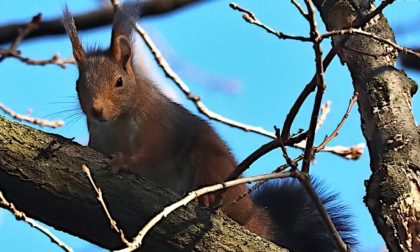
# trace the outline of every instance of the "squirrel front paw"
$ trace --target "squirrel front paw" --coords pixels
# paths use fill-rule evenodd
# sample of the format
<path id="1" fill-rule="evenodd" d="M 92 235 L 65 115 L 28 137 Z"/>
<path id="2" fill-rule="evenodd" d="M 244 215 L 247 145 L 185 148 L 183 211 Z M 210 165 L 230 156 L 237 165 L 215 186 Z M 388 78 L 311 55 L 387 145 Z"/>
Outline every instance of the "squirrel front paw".
<path id="1" fill-rule="evenodd" d="M 212 206 L 212 204 L 215 200 L 216 198 L 214 193 L 208 193 L 210 194 L 205 194 L 199 197 L 198 199 L 198 203 L 204 206 L 208 207 Z"/>
<path id="2" fill-rule="evenodd" d="M 109 163 L 108 162 L 108 167 L 111 171 L 114 174 L 119 173 L 117 172 L 124 171 L 128 166 L 128 159 L 123 153 L 119 152 L 111 156 L 111 159 Z"/>

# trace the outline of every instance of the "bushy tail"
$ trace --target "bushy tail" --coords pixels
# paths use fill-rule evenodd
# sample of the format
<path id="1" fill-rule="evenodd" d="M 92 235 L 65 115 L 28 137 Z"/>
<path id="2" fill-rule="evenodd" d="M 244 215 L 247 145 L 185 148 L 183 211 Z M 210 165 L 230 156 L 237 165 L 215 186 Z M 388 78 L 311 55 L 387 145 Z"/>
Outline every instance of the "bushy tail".
<path id="1" fill-rule="evenodd" d="M 113 22 L 112 37 L 116 38 L 121 35 L 125 36 L 131 40 L 133 40 L 132 36 L 136 21 L 140 18 L 141 14 L 141 9 L 143 5 L 143 1 L 138 1 L 131 0 L 129 1 L 125 1 L 122 5 L 117 11 L 114 16 Z"/>
<path id="2" fill-rule="evenodd" d="M 310 198 L 304 189 L 296 179 L 287 179 L 267 183 L 257 190 L 251 195 L 256 206 L 265 209 L 268 213 L 274 225 L 272 231 L 273 242 L 292 251 L 318 251 L 322 252 L 339 251 L 330 235 Z M 355 229 L 352 223 L 347 207 L 337 200 L 339 194 L 328 192 L 320 182 L 315 180 L 312 184 L 319 196 L 344 242 L 354 249 L 358 245 L 355 236 Z"/>

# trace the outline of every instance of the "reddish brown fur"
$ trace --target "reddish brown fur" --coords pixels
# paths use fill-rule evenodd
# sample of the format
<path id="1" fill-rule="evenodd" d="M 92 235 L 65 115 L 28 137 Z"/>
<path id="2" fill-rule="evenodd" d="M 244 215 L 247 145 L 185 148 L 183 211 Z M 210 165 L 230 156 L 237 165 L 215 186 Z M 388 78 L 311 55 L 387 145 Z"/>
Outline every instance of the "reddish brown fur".
<path id="1" fill-rule="evenodd" d="M 215 132 L 209 124 L 166 97 L 148 80 L 139 75 L 136 71 L 132 61 L 132 46 L 130 40 L 132 29 L 132 21 L 136 16 L 136 9 L 132 8 L 132 13 L 124 13 L 131 10 L 123 7 L 124 11 L 118 11 L 115 16 L 110 49 L 106 50 L 96 49 L 85 53 L 78 37 L 74 21 L 66 7 L 63 22 L 71 39 L 73 50 L 79 69 L 79 78 L 77 82 L 78 95 L 81 107 L 86 116 L 90 137 L 89 146 L 107 155 L 113 156 L 109 166 L 113 172 L 124 171 L 144 177 L 181 195 L 191 190 L 225 181 L 236 166 L 236 162 L 226 145 Z M 317 231 L 320 222 L 314 221 L 311 227 L 298 227 L 298 230 L 304 229 L 305 233 L 296 238 L 283 239 L 277 234 L 293 234 L 293 226 L 275 227 L 273 220 L 279 221 L 264 208 L 255 206 L 251 198 L 245 197 L 236 204 L 230 204 L 247 189 L 244 184 L 227 189 L 223 196 L 221 208 L 227 215 L 256 234 L 275 241 L 280 244 L 290 244 L 290 249 L 298 248 L 302 244 L 301 240 L 311 236 L 313 241 L 317 242 L 319 237 L 324 237 L 326 246 L 316 251 L 328 251 L 323 248 L 334 246 L 325 229 L 322 234 Z M 276 187 L 275 194 L 262 194 L 267 204 L 278 206 L 268 209 L 277 216 L 282 209 L 290 210 L 293 215 L 296 211 L 281 202 L 272 202 L 278 199 L 276 193 L 282 193 L 282 187 Z M 213 193 L 200 197 L 200 202 L 208 206 L 220 202 L 220 194 Z M 305 220 L 316 219 L 311 212 Z M 313 248 L 312 243 L 304 245 Z M 288 214 L 283 214 L 284 218 L 289 218 Z M 276 231 L 282 227 L 281 233 Z M 299 214 L 296 219 L 302 218 Z M 256 201 L 261 207 L 260 201 Z"/>
<path id="2" fill-rule="evenodd" d="M 64 22 L 71 38 L 75 55 L 87 55 L 87 57 L 76 57 L 80 74 L 77 84 L 79 100 L 87 119 L 90 136 L 89 146 L 105 154 L 114 156 L 109 165 L 113 172 L 123 171 L 133 173 L 147 178 L 162 186 L 182 195 L 188 191 L 205 186 L 223 182 L 236 166 L 236 162 L 226 145 L 207 123 L 167 98 L 148 80 L 138 75 L 132 61 L 132 49 L 127 27 L 131 23 L 120 19 L 124 15 L 117 15 L 114 23 L 110 50 L 98 50 L 85 53 L 82 48 L 75 29 L 70 21 L 69 13 L 65 13 Z M 221 209 L 230 217 L 254 232 L 269 238 L 266 227 L 269 220 L 262 210 L 255 211 L 252 201 L 248 196 L 234 205 L 229 204 L 245 191 L 244 184 L 226 190 L 223 198 Z M 201 197 L 199 201 L 208 206 L 214 202 L 219 194 L 209 194 Z M 120 77 L 124 82 L 120 88 L 115 85 Z"/>

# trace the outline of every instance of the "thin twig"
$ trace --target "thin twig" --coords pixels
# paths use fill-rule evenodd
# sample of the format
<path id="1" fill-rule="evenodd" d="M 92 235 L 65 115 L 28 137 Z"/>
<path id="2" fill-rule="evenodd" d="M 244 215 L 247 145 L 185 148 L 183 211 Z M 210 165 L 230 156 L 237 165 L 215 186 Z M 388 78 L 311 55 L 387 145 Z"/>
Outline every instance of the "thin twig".
<path id="1" fill-rule="evenodd" d="M 310 179 L 308 174 L 300 172 L 299 170 L 295 170 L 291 172 L 293 172 L 293 176 L 297 178 L 303 186 L 310 197 L 316 208 L 318 213 L 321 217 L 331 236 L 334 240 L 340 251 L 350 251 L 349 246 L 344 243 L 336 229 L 334 224 L 331 219 L 322 202 L 318 196 L 317 192 L 314 189 L 311 184 Z"/>
<path id="2" fill-rule="evenodd" d="M 279 139 L 275 139 L 265 144 L 260 147 L 243 160 L 231 173 L 226 180 L 230 180 L 238 178 L 244 171 L 250 167 L 253 163 L 266 154 L 275 149 L 279 147 L 280 147 L 281 144 Z"/>
<path id="3" fill-rule="evenodd" d="M 21 220 L 27 223 L 32 227 L 38 230 L 50 238 L 51 241 L 61 247 L 64 251 L 73 252 L 73 249 L 68 246 L 51 233 L 49 230 L 41 226 L 34 220 L 26 216 L 24 212 L 17 210 L 13 203 L 8 202 L 1 191 L 0 192 L 0 205 L 6 209 L 7 209 L 15 216 L 17 220 Z"/>
<path id="4" fill-rule="evenodd" d="M 330 136 L 326 136 L 323 142 L 318 146 L 313 149 L 315 150 L 313 151 L 318 152 L 325 148 L 326 144 L 328 143 L 334 138 L 338 135 L 341 128 L 344 124 L 348 117 L 352 108 L 356 102 L 358 98 L 358 94 L 359 93 L 355 92 L 349 103 L 347 110 L 339 124 L 338 124 L 336 128 Z"/>
<path id="5" fill-rule="evenodd" d="M 159 0 L 147 1 L 141 0 L 142 4 L 141 13 L 142 17 L 151 16 L 157 16 L 177 11 L 183 8 L 186 8 L 209 2 L 210 1 L 190 0 Z M 103 7 L 97 10 L 93 10 L 74 16 L 74 18 L 78 26 L 78 31 L 93 29 L 111 24 L 112 24 L 113 16 L 114 12 L 112 7 L 104 5 Z M 61 22 L 62 17 L 60 16 L 46 21 L 42 21 L 39 25 L 39 28 L 28 35 L 25 40 L 47 36 L 57 36 L 67 34 Z M 6 44 L 14 41 L 17 33 L 16 31 L 26 24 L 19 23 L 14 24 L 8 24 L 0 25 L 0 44 Z M 139 2 L 140 0 L 136 1 L 130 1 L 133 2 Z"/>
<path id="6" fill-rule="evenodd" d="M 22 40 L 32 31 L 38 28 L 39 24 L 41 21 L 42 14 L 40 13 L 36 15 L 35 15 L 30 22 L 26 23 L 24 27 L 19 30 L 19 34 L 11 45 L 10 50 L 15 51 Z"/>
<path id="7" fill-rule="evenodd" d="M 158 222 L 180 207 L 185 206 L 190 202 L 194 200 L 202 195 L 209 193 L 214 192 L 231 187 L 241 184 L 250 183 L 257 181 L 278 178 L 282 178 L 291 177 L 291 172 L 287 172 L 283 173 L 267 174 L 246 178 L 242 178 L 210 186 L 205 187 L 191 192 L 185 197 L 178 201 L 163 209 L 163 211 L 154 217 L 139 231 L 137 236 L 133 240 L 130 247 L 116 251 L 117 252 L 125 252 L 132 251 L 140 247 L 145 236 Z"/>
<path id="8" fill-rule="evenodd" d="M 317 75 L 315 74 L 312 79 L 305 87 L 302 91 L 298 98 L 296 100 L 289 112 L 284 123 L 283 124 L 282 134 L 281 134 L 283 141 L 287 141 L 288 142 L 291 127 L 295 118 L 304 102 L 309 95 L 311 93 L 314 91 L 317 84 L 316 80 Z M 338 47 L 335 47 L 330 50 L 326 56 L 323 61 L 323 68 L 326 69 L 332 61 L 334 58 L 338 50 Z"/>
<path id="9" fill-rule="evenodd" d="M 347 159 L 357 160 L 363 153 L 365 145 L 363 142 L 355 146 L 348 147 L 340 146 L 329 147 L 325 147 L 333 138 L 337 136 L 342 126 L 348 117 L 351 110 L 357 100 L 358 94 L 359 93 L 355 93 L 350 102 L 347 110 L 343 118 L 334 131 L 331 135 L 326 137 L 322 143 L 318 146 L 314 148 L 314 153 L 325 151 L 335 154 Z M 303 155 L 301 155 L 296 158 L 277 168 L 273 173 L 280 172 L 286 169 L 292 165 L 290 164 L 295 164 L 303 159 Z M 266 180 L 262 180 L 257 183 L 249 189 L 248 188 L 247 192 L 241 195 L 234 201 L 231 203 L 233 204 L 237 203 L 239 200 L 248 195 L 253 191 L 266 182 Z M 329 103 L 327 102 L 323 107 L 320 118 L 317 124 L 319 128 L 322 124 L 320 120 L 324 120 L 329 111 Z M 293 146 L 295 147 L 305 149 L 301 142 Z M 241 166 L 251 166 L 249 165 L 257 160 L 255 159 L 248 161 L 248 164 Z M 264 152 L 263 152 L 258 155 L 262 156 Z"/>
<path id="10" fill-rule="evenodd" d="M 118 234 L 120 234 L 121 239 L 129 248 L 132 244 L 126 239 L 124 235 L 123 230 L 118 227 L 116 222 L 112 217 L 107 207 L 102 195 L 101 189 L 97 187 L 93 180 L 92 176 L 91 176 L 89 168 L 85 165 L 83 163 L 82 168 L 82 169 L 86 174 L 93 188 L 97 194 L 97 198 L 98 200 L 101 204 L 102 208 L 110 222 L 111 226 L 111 228 L 115 230 Z"/>
<path id="11" fill-rule="evenodd" d="M 228 207 L 232 205 L 237 203 L 238 201 L 247 196 L 261 186 L 269 180 L 260 180 L 254 185 L 246 191 L 246 192 L 239 196 L 232 202 L 226 207 Z M 291 166 L 287 163 L 285 164 L 280 166 L 275 170 L 271 173 L 277 173 L 281 172 L 290 167 Z M 304 154 L 300 155 L 296 158 L 291 161 L 291 163 L 297 163 L 303 159 L 303 155 Z M 219 205 L 218 207 L 220 207 Z"/>
<path id="12" fill-rule="evenodd" d="M 331 101 L 327 101 L 324 105 L 321 106 L 321 115 L 320 115 L 316 125 L 315 132 L 317 132 L 323 124 L 325 121 L 327 116 L 330 111 Z M 305 150 L 306 146 L 306 139 L 304 139 L 304 140 L 300 142 L 293 145 L 293 147 L 300 149 Z"/>
<path id="13" fill-rule="evenodd" d="M 72 64 L 76 64 L 74 57 L 70 57 L 65 59 L 60 59 L 58 54 L 52 55 L 54 56 L 49 59 L 43 60 L 37 60 L 21 56 L 20 52 L 16 51 L 0 49 L 0 54 L 3 58 L 10 57 L 15 58 L 29 65 L 38 65 L 43 66 L 48 64 L 57 65 L 61 67 L 62 68 L 66 68 L 68 63 Z"/>
<path id="14" fill-rule="evenodd" d="M 2 104 L 0 102 L 0 110 L 4 111 L 7 114 L 11 116 L 15 119 L 17 120 L 24 121 L 31 123 L 36 124 L 42 127 L 46 126 L 47 127 L 56 128 L 61 126 L 64 125 L 64 121 L 60 120 L 55 121 L 51 121 L 43 119 L 37 118 L 33 118 L 28 115 L 23 115 L 16 113 L 10 109 L 6 107 Z"/>
<path id="15" fill-rule="evenodd" d="M 289 140 L 290 130 L 293 121 L 298 112 L 300 107 L 306 99 L 311 92 L 315 89 L 318 80 L 319 74 L 316 74 L 310 84 L 308 84 L 293 106 L 287 117 L 283 127 L 282 138 L 283 142 L 287 145 L 289 145 L 288 140 Z M 230 3 L 231 8 L 245 13 L 243 17 L 247 22 L 260 26 L 268 32 L 277 36 L 282 39 L 293 39 L 303 41 L 315 41 L 314 32 L 314 28 L 317 26 L 313 17 L 311 23 L 311 38 L 302 37 L 288 36 L 280 32 L 276 31 L 262 23 L 257 19 L 253 13 L 241 7 L 234 3 Z M 326 68 L 336 54 L 335 49 L 329 52 L 325 60 L 321 63 L 321 68 Z M 296 2 L 292 1 L 298 9 L 303 16 L 309 21 L 311 16 L 312 17 L 314 16 L 314 11 L 312 7 L 312 13 L 306 14 L 300 5 Z M 316 25 L 312 25 L 312 23 Z M 319 69 L 319 67 L 316 68 Z"/>
<path id="16" fill-rule="evenodd" d="M 316 93 L 310 122 L 309 126 L 308 133 L 302 166 L 302 172 L 309 174 L 310 161 L 312 160 L 313 152 L 312 148 L 314 143 L 316 127 L 318 119 L 318 115 L 320 108 L 323 94 L 326 87 L 324 79 L 324 72 L 322 56 L 322 51 L 320 35 L 317 26 L 314 8 L 310 0 L 304 0 L 308 10 L 309 21 L 310 27 L 310 35 L 313 40 L 313 45 L 315 57 L 316 69 L 316 78 L 317 93 Z"/>
<path id="17" fill-rule="evenodd" d="M 241 7 L 234 3 L 230 3 L 229 5 L 233 10 L 237 10 L 244 13 L 243 18 L 248 22 L 255 25 L 260 27 L 267 31 L 267 32 L 272 34 L 276 36 L 280 39 L 287 39 L 296 40 L 304 42 L 309 42 L 313 41 L 310 38 L 301 36 L 297 36 L 287 35 L 281 32 L 275 30 L 266 25 L 259 21 L 253 13 Z"/>
<path id="18" fill-rule="evenodd" d="M 297 169 L 297 162 L 293 162 L 289 156 L 285 145 L 284 144 L 281 137 L 280 136 L 280 130 L 276 128 L 278 138 L 282 152 L 288 166 L 289 166 L 293 169 Z"/>
<path id="19" fill-rule="evenodd" d="M 21 52 L 17 50 L 17 48 L 21 42 L 28 34 L 37 29 L 41 20 L 41 13 L 34 16 L 30 22 L 26 23 L 24 27 L 20 29 L 18 36 L 17 36 L 9 49 L 0 49 L 0 62 L 6 58 L 10 57 L 15 58 L 29 65 L 39 65 L 54 64 L 59 66 L 65 68 L 67 63 L 75 64 L 74 58 L 72 57 L 62 60 L 59 59 L 59 55 L 55 54 L 51 59 L 43 60 L 37 60 L 21 56 Z"/>
<path id="20" fill-rule="evenodd" d="M 335 35 L 357 34 L 372 38 L 373 39 L 378 40 L 378 41 L 389 45 L 399 51 L 407 54 L 411 54 L 417 57 L 420 57 L 420 53 L 412 50 L 408 48 L 401 46 L 396 43 L 391 41 L 391 40 L 383 38 L 369 32 L 364 31 L 361 29 L 351 28 L 349 29 L 339 30 L 335 31 L 331 31 L 321 35 L 321 39 L 323 39 L 331 37 Z"/>
<path id="21" fill-rule="evenodd" d="M 361 143 L 355 146 L 347 147 L 343 146 L 325 147 L 333 138 L 337 136 L 341 128 L 345 121 L 348 117 L 351 110 L 357 100 L 357 93 L 355 93 L 351 100 L 348 108 L 343 118 L 337 127 L 331 135 L 326 137 L 322 143 L 318 146 L 314 148 L 314 153 L 323 151 L 332 153 L 340 156 L 347 159 L 357 160 L 362 155 L 365 144 Z M 267 153 L 272 148 L 277 148 L 282 145 L 279 140 L 278 145 L 277 144 L 273 146 L 272 142 L 267 145 L 263 146 L 252 154 L 249 156 L 254 158 L 245 161 L 239 165 L 243 167 L 248 167 L 260 157 Z M 289 164 L 295 164 L 303 159 L 303 154 L 293 160 L 289 161 L 285 164 L 278 167 L 273 173 L 280 172 L 292 166 Z M 247 192 L 241 195 L 234 201 L 230 204 L 234 204 L 244 197 L 248 195 L 259 187 L 267 181 L 263 180 L 257 183 L 249 189 L 248 188 Z M 322 110 L 320 118 L 317 124 L 317 129 L 321 126 L 326 116 L 329 112 L 329 108 L 330 104 L 328 102 L 322 106 Z M 303 141 L 293 146 L 301 149 L 305 148 L 304 144 L 307 142 Z M 270 147 L 270 149 L 266 149 L 266 147 Z"/>
<path id="22" fill-rule="evenodd" d="M 316 84 L 316 73 L 310 83 L 306 85 L 304 89 L 301 93 L 298 98 L 293 105 L 288 114 L 284 123 L 283 122 L 282 135 L 283 141 L 287 143 L 290 135 L 290 130 L 296 116 L 304 102 L 309 95 L 311 93 L 315 90 Z M 355 28 L 361 27 L 369 22 L 385 8 L 385 7 L 394 2 L 394 0 L 386 0 L 381 3 L 379 7 L 369 14 L 360 22 L 354 23 L 352 27 Z M 342 46 L 344 45 L 348 38 L 344 38 L 336 45 L 329 51 L 323 62 L 323 67 L 325 71 Z"/>
<path id="23" fill-rule="evenodd" d="M 360 143 L 356 145 L 348 147 L 342 146 L 328 146 L 321 150 L 323 152 L 325 151 L 330 153 L 335 154 L 347 159 L 356 160 L 360 158 L 363 153 L 364 149 L 367 145 L 364 143 Z"/>
<path id="24" fill-rule="evenodd" d="M 307 6 L 310 28 L 310 36 L 313 40 L 313 45 L 315 57 L 316 71 L 316 84 L 317 90 L 312 111 L 311 120 L 309 125 L 308 134 L 301 171 L 300 173 L 297 169 L 293 170 L 311 198 L 330 234 L 339 249 L 343 251 L 347 251 L 348 247 L 342 240 L 335 227 L 331 219 L 314 189 L 312 188 L 309 177 L 309 170 L 310 164 L 313 154 L 313 146 L 318 119 L 318 115 L 321 104 L 323 94 L 326 87 L 324 77 L 324 72 L 322 56 L 322 49 L 321 42 L 322 40 L 317 25 L 314 8 L 311 0 L 305 0 L 306 8 Z"/>
<path id="25" fill-rule="evenodd" d="M 274 134 L 262 128 L 248 125 L 226 118 L 220 115 L 215 113 L 207 108 L 201 101 L 201 97 L 192 94 L 189 88 L 182 80 L 171 68 L 168 63 L 157 48 L 153 42 L 144 30 L 138 25 L 136 25 L 136 30 L 140 35 L 143 39 L 151 51 L 160 67 L 163 69 L 167 77 L 168 77 L 179 87 L 186 97 L 194 103 L 199 111 L 201 113 L 209 118 L 233 127 L 244 130 L 244 131 L 257 133 L 271 138 L 275 138 Z"/>
<path id="26" fill-rule="evenodd" d="M 368 20 L 370 21 L 373 18 L 377 15 L 381 13 L 385 8 L 386 7 L 394 2 L 396 0 L 382 0 L 381 4 L 372 12 L 367 15 L 364 19 L 364 20 Z M 368 22 L 368 21 L 365 21 L 363 25 Z"/>
<path id="27" fill-rule="evenodd" d="M 271 138 L 276 138 L 275 134 L 266 130 L 262 128 L 244 124 L 224 117 L 208 109 L 201 101 L 201 97 L 192 94 L 189 88 L 185 82 L 174 72 L 162 54 L 148 35 L 142 27 L 137 24 L 134 24 L 137 32 L 142 38 L 154 56 L 155 60 L 165 73 L 167 77 L 171 79 L 181 90 L 183 92 L 187 99 L 191 100 L 196 106 L 200 113 L 208 117 L 208 118 L 245 131 L 257 133 Z M 116 10 L 119 8 L 116 1 L 110 0 Z"/>
<path id="28" fill-rule="evenodd" d="M 309 21 L 308 15 L 299 3 L 295 0 L 291 0 L 292 4 L 295 5 L 295 6 L 303 17 L 307 20 Z"/>
<path id="29" fill-rule="evenodd" d="M 137 32 L 142 38 L 154 56 L 155 60 L 165 73 L 167 77 L 171 79 L 181 90 L 183 92 L 187 99 L 191 100 L 196 106 L 199 112 L 211 119 L 239 129 L 241 129 L 247 132 L 252 132 L 267 136 L 271 138 L 275 138 L 275 134 L 266 130 L 262 128 L 244 124 L 224 117 L 220 115 L 215 113 L 207 108 L 201 101 L 201 97 L 192 94 L 188 86 L 182 80 L 172 69 L 162 54 L 148 35 L 142 27 L 135 23 L 135 28 Z M 115 9 L 119 7 L 117 4 L 118 2 L 111 0 L 111 2 Z"/>

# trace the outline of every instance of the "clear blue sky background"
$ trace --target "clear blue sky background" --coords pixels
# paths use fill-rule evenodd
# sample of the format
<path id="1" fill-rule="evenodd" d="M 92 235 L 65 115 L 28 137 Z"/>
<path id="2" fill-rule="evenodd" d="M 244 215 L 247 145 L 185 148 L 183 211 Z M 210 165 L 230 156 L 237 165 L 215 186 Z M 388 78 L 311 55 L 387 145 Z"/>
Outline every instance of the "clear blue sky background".
<path id="1" fill-rule="evenodd" d="M 281 127 L 288 110 L 297 96 L 314 74 L 314 58 L 311 44 L 280 40 L 259 28 L 246 23 L 239 13 L 230 9 L 227 1 L 202 1 L 206 3 L 162 16 L 144 18 L 140 22 L 162 48 L 163 53 L 196 95 L 202 96 L 204 103 L 215 112 L 238 121 L 272 130 L 274 125 Z M 31 107 L 33 117 L 45 117 L 53 113 L 74 108 L 76 100 L 75 81 L 78 75 L 76 66 L 71 65 L 64 69 L 54 66 L 29 66 L 14 59 L 7 59 L 0 63 L 1 89 L 0 102 L 20 113 L 25 113 Z M 316 164 L 312 166 L 312 173 L 326 182 L 330 189 L 339 192 L 354 214 L 361 245 L 360 251 L 383 251 L 384 243 L 373 225 L 371 218 L 363 202 L 365 191 L 364 182 L 370 175 L 368 151 L 357 161 L 349 161 L 327 153 L 317 155 Z M 254 12 L 261 21 L 284 33 L 307 36 L 308 25 L 290 1 L 251 0 L 237 0 L 238 4 Z M 61 251 L 58 247 L 50 243 L 49 239 L 25 223 L 16 221 L 9 212 L 0 208 L 0 242 L 2 251 Z M 347 68 L 336 59 L 328 69 L 326 75 L 327 88 L 323 101 L 332 100 L 332 108 L 327 120 L 318 133 L 315 143 L 320 143 L 325 135 L 332 132 L 342 117 L 353 93 L 353 89 Z M 420 1 L 397 1 L 385 11 L 392 27 L 396 28 L 397 41 L 404 46 L 414 46 L 419 41 L 420 29 L 416 30 L 420 8 Z M 41 11 L 45 20 L 60 16 L 64 1 L 27 1 L 0 1 L 0 24 L 15 22 L 25 22 Z M 22 43 L 19 48 L 24 56 L 36 59 L 46 59 L 58 52 L 64 58 L 71 56 L 71 46 L 67 36 L 42 37 Z M 246 133 L 215 122 L 211 123 L 227 142 L 239 161 L 270 139 L 251 133 Z M 329 144 L 351 146 L 365 141 L 361 133 L 359 114 L 355 107 L 338 137 Z M 86 145 L 88 136 L 83 117 L 76 122 L 66 121 L 68 125 L 56 130 L 42 129 L 69 137 L 75 137 L 78 142 Z M 254 164 L 246 175 L 268 173 L 284 162 L 280 152 L 275 151 Z M 110 26 L 80 33 L 84 42 L 109 46 Z M 196 114 L 196 109 L 184 99 L 171 82 L 164 79 L 152 60 L 151 71 L 156 82 L 165 85 L 164 89 L 175 93 L 179 101 Z M 96 251 L 96 247 L 77 238 L 55 231 L 64 242 L 78 251 Z M 99 1 L 74 1 L 67 1 L 71 11 L 75 14 L 97 8 Z M 301 110 L 293 129 L 307 128 L 313 95 Z M 408 71 L 409 76 L 418 82 L 420 74 Z M 417 110 L 419 103 L 415 97 L 413 105 L 415 115 L 419 116 Z M 53 119 L 65 119 L 66 113 L 47 117 Z M 290 149 L 290 155 L 294 157 L 302 152 Z M 148 62 L 149 53 L 143 50 L 141 55 Z M 324 45 L 324 53 L 330 48 L 328 40 Z"/>

